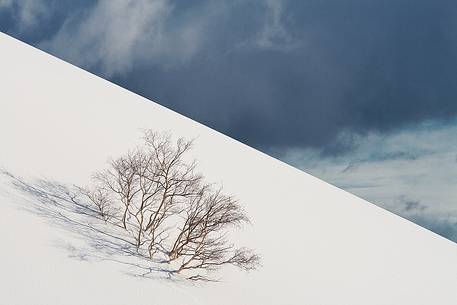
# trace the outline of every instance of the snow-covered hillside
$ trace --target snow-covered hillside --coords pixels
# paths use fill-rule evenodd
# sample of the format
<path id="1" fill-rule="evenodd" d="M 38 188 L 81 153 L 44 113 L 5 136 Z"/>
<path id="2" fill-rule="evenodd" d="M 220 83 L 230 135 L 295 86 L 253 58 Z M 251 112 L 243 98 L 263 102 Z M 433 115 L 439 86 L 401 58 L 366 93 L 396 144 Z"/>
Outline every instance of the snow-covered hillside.
<path id="1" fill-rule="evenodd" d="M 63 304 L 140 304 L 175 305 L 205 304 L 216 305 L 235 304 L 384 305 L 457 304 L 457 245 L 435 234 L 356 197 L 145 99 L 7 36 L 0 34 L 0 258 L 0 304 L 58 305 Z M 199 162 L 199 169 L 211 181 L 222 184 L 225 191 L 239 197 L 253 223 L 235 236 L 237 243 L 255 248 L 262 256 L 262 268 L 249 274 L 227 266 L 220 273 L 222 283 L 193 283 L 177 278 L 169 279 L 159 271 L 151 269 L 147 261 L 123 254 L 97 223 L 88 226 L 89 219 L 77 211 L 67 191 L 74 185 L 86 185 L 93 172 L 104 168 L 108 158 L 120 155 L 137 143 L 144 127 L 159 131 L 171 131 L 176 137 L 197 138 L 192 154 Z"/>

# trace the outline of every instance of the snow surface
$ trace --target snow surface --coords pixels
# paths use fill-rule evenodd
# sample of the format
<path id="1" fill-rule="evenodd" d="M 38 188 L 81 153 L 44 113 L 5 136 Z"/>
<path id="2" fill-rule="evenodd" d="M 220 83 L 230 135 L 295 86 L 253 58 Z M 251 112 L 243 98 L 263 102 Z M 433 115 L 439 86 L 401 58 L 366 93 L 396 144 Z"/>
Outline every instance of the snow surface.
<path id="1" fill-rule="evenodd" d="M 384 305 L 457 304 L 457 246 L 452 242 L 303 172 L 289 166 L 165 108 L 3 34 L 0 34 L 0 231 L 0 304 L 58 305 L 63 304 L 143 304 L 172 305 L 209 304 L 214 305 L 235 304 Z M 86 227 L 88 218 L 76 212 L 66 191 L 74 184 L 85 185 L 93 172 L 103 168 L 108 158 L 120 155 L 137 143 L 141 135 L 141 128 L 151 128 L 158 131 L 169 130 L 176 136 L 197 138 L 193 154 L 209 181 L 223 184 L 225 191 L 237 196 L 247 209 L 253 223 L 235 236 L 239 244 L 255 248 L 262 256 L 263 267 L 259 271 L 247 273 L 228 267 L 220 272 L 222 283 L 190 283 L 179 278 L 168 280 L 161 271 L 149 270 L 147 261 L 121 254 L 102 226 L 99 231 Z"/>

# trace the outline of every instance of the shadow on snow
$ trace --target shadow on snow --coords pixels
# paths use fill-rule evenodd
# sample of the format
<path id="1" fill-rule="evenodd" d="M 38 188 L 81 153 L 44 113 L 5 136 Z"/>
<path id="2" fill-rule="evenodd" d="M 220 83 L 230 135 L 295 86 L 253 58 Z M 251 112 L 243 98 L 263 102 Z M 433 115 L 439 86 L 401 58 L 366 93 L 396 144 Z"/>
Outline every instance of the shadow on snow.
<path id="1" fill-rule="evenodd" d="M 135 246 L 129 239 L 128 234 L 115 224 L 107 225 L 94 209 L 82 199 L 76 186 L 68 186 L 58 182 L 42 179 L 29 182 L 5 170 L 0 170 L 0 174 L 7 177 L 10 183 L 18 193 L 22 200 L 19 208 L 26 211 L 44 218 L 53 225 L 63 229 L 77 237 L 77 241 L 82 240 L 82 244 L 59 240 L 54 242 L 56 246 L 67 251 L 70 257 L 82 261 L 109 261 L 123 266 L 124 273 L 135 277 L 139 277 L 180 281 L 178 277 L 171 276 L 175 273 L 167 264 L 159 261 L 154 261 L 138 253 Z"/>

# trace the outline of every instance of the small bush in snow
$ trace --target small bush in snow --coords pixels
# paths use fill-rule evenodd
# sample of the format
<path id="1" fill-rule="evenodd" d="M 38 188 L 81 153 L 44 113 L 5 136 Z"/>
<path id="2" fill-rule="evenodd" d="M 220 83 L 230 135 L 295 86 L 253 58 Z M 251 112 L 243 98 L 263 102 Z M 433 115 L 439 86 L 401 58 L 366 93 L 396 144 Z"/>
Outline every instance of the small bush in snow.
<path id="1" fill-rule="evenodd" d="M 215 189 L 205 182 L 203 176 L 196 172 L 196 162 L 187 156 L 192 146 L 192 142 L 181 138 L 173 142 L 170 135 L 165 133 L 157 133 L 149 130 L 145 132 L 143 145 L 110 162 L 107 169 L 93 176 L 93 186 L 83 191 L 93 204 L 104 221 L 113 220 L 131 234 L 138 252 L 153 259 L 157 256 L 162 260 L 176 266 L 175 272 L 180 273 L 186 271 L 190 274 L 188 278 L 194 280 L 209 280 L 208 276 L 199 274 L 200 270 L 211 271 L 227 264 L 233 265 L 245 270 L 252 270 L 258 268 L 260 257 L 248 248 L 235 248 L 226 237 L 228 229 L 241 226 L 250 221 L 239 203 L 235 198 L 223 194 L 221 189 Z"/>

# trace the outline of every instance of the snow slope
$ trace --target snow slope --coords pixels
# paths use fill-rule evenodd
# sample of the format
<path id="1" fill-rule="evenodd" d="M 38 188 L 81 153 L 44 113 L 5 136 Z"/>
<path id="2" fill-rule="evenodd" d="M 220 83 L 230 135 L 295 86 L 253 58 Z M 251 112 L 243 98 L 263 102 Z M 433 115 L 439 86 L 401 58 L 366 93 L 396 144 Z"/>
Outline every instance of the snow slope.
<path id="1" fill-rule="evenodd" d="M 19 304 L 49 305 L 72 304 L 148 304 L 169 305 L 207 304 L 216 305 L 235 304 L 384 305 L 457 304 L 457 247 L 454 243 L 354 196 L 143 98 L 5 35 L 0 33 L 0 209 L 0 304 L 10 305 Z M 104 167 L 107 158 L 121 154 L 137 143 L 143 128 L 172 131 L 174 135 L 197 139 L 193 154 L 199 161 L 199 168 L 210 181 L 222 183 L 226 192 L 234 194 L 242 201 L 254 223 L 236 236 L 238 242 L 255 248 L 263 256 L 263 266 L 258 272 L 244 273 L 229 267 L 221 271 L 222 282 L 198 284 L 166 279 L 153 271 L 142 277 L 137 271 L 145 266 L 145 262 L 109 252 L 109 239 L 102 248 L 90 244 L 104 232 L 86 231 L 84 217 L 67 220 L 74 212 L 67 209 L 69 202 L 65 190 L 73 184 L 83 185 L 88 183 L 91 173 Z"/>

